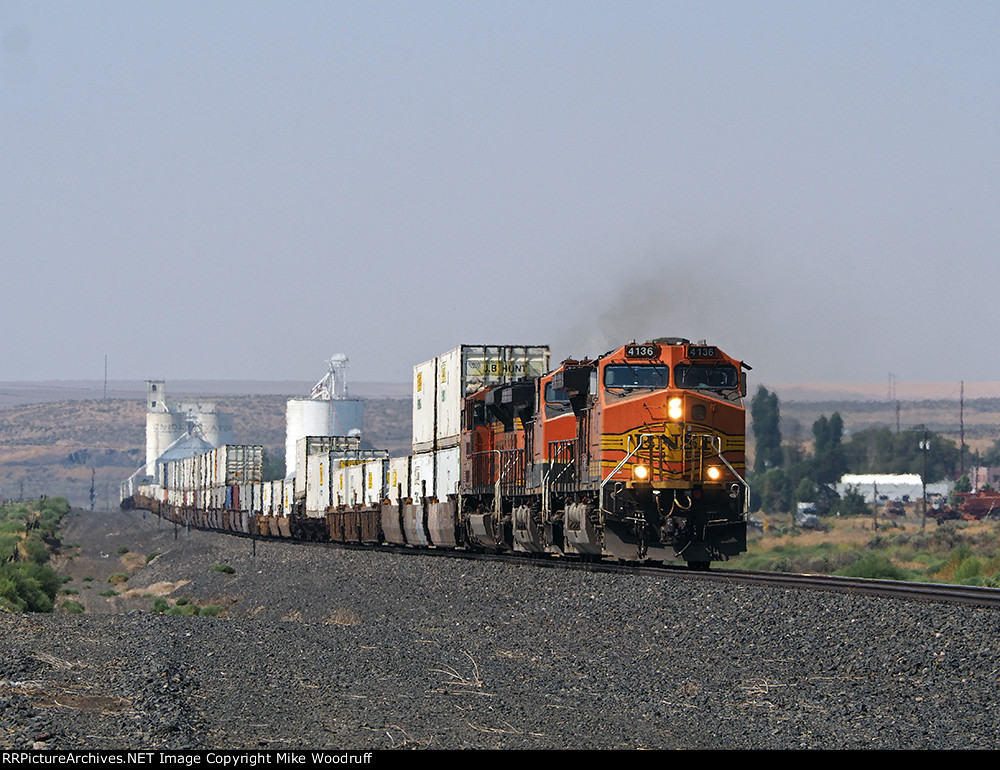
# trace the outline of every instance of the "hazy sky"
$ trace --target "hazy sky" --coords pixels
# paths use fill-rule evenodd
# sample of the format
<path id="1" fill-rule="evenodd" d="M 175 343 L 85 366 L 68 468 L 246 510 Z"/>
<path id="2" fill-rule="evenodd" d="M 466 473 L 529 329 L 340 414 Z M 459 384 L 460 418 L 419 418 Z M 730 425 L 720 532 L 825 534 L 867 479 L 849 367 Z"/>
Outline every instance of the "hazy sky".
<path id="1" fill-rule="evenodd" d="M 4 0 L 0 4 L 0 380 L 102 378 L 107 354 L 110 378 L 318 379 L 335 351 L 351 357 L 351 380 L 408 381 L 414 364 L 462 343 L 551 344 L 554 357 L 596 355 L 629 339 L 668 335 L 705 338 L 752 365 L 756 382 L 930 380 L 999 380 L 1000 166 L 1000 2 L 370 2 L 59 2 Z"/>

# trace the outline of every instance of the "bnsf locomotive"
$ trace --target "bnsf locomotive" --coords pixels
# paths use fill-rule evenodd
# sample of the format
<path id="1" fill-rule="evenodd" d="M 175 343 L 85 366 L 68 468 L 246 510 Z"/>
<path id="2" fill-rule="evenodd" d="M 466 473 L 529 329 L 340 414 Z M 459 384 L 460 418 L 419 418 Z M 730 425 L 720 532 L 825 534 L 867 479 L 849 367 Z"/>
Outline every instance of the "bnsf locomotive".
<path id="1" fill-rule="evenodd" d="M 745 366 L 713 346 L 677 338 L 663 338 L 640 344 L 631 343 L 593 360 L 569 361 L 543 376 L 495 385 L 467 397 L 461 448 L 461 513 L 470 543 L 487 548 L 616 557 L 625 561 L 679 558 L 699 568 L 745 551 L 748 489 L 745 477 Z"/>
<path id="2" fill-rule="evenodd" d="M 708 343 L 662 337 L 642 344 L 632 342 L 592 360 L 568 360 L 549 372 L 547 347 L 463 346 L 414 369 L 414 454 L 390 459 L 386 451 L 362 449 L 356 437 L 308 437 L 299 440 L 294 478 L 264 483 L 260 476 L 260 447 L 220 447 L 207 454 L 157 464 L 156 477 L 132 478 L 122 489 L 123 504 L 150 509 L 179 523 L 245 534 L 356 543 L 489 550 L 640 561 L 682 560 L 699 569 L 745 551 L 749 491 L 745 478 L 745 365 Z"/>

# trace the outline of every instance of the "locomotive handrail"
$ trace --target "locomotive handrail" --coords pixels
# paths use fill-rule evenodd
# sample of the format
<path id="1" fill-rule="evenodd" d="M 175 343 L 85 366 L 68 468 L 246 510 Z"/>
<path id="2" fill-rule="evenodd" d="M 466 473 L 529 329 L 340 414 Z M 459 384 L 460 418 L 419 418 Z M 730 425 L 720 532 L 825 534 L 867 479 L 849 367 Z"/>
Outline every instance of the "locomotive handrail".
<path id="1" fill-rule="evenodd" d="M 607 483 L 611 481 L 613 477 L 628 461 L 632 457 L 637 453 L 642 446 L 645 438 L 652 437 L 656 434 L 647 433 L 640 435 L 635 449 L 631 450 L 607 477 L 601 483 L 599 489 L 599 506 L 601 511 L 604 512 L 604 488 Z M 632 438 L 630 434 L 627 438 L 629 445 Z"/>
<path id="2" fill-rule="evenodd" d="M 736 470 L 723 455 L 722 448 L 722 437 L 711 434 L 697 434 L 709 437 L 711 448 L 715 450 L 720 460 L 724 463 L 727 468 L 743 485 L 745 491 L 744 496 L 744 513 L 749 512 L 750 494 L 750 488 L 748 483 Z"/>
<path id="3" fill-rule="evenodd" d="M 495 485 L 494 504 L 494 510 L 498 519 L 501 512 L 501 485 L 504 480 L 507 471 L 514 466 L 516 462 L 518 449 L 512 450 L 489 450 L 498 454 L 497 475 L 497 480 Z M 503 454 L 509 455 L 510 460 L 505 465 L 503 462 Z"/>
<path id="4" fill-rule="evenodd" d="M 556 461 L 551 457 L 554 447 L 556 452 L 561 454 L 565 449 L 572 448 L 575 442 L 572 439 L 560 441 L 549 441 L 550 464 L 542 480 L 542 510 L 544 514 L 550 513 L 551 497 L 551 488 L 559 479 L 564 473 L 572 467 L 573 462 L 559 463 L 563 466 L 555 478 L 549 479 Z"/>

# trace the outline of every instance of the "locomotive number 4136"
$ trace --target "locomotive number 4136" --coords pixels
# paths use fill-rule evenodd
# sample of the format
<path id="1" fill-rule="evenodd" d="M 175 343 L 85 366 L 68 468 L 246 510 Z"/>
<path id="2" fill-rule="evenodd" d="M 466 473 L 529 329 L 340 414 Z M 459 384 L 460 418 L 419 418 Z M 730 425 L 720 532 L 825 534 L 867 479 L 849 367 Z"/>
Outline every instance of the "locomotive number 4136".
<path id="1" fill-rule="evenodd" d="M 636 358 L 649 359 L 658 358 L 660 353 L 658 345 L 642 344 L 634 344 L 625 346 L 625 354 L 626 358 Z"/>

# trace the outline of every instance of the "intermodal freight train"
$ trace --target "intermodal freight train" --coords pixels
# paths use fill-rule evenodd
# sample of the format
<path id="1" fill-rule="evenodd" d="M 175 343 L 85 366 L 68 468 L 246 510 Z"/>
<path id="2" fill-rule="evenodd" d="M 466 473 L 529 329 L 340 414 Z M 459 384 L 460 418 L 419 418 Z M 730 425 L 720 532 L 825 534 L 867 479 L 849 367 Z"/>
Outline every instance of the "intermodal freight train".
<path id="1" fill-rule="evenodd" d="M 627 561 L 681 560 L 698 569 L 745 551 L 749 490 L 745 477 L 745 406 L 747 365 L 712 345 L 675 337 L 630 343 L 594 359 L 568 360 L 550 371 L 547 346 L 462 346 L 414 368 L 413 454 L 391 459 L 386 451 L 363 449 L 357 437 L 307 437 L 298 441 L 294 478 L 269 482 L 260 480 L 260 447 L 222 447 L 201 455 L 157 464 L 157 474 L 123 487 L 123 504 L 146 508 L 179 523 L 246 534 L 352 543 L 517 552 Z"/>

